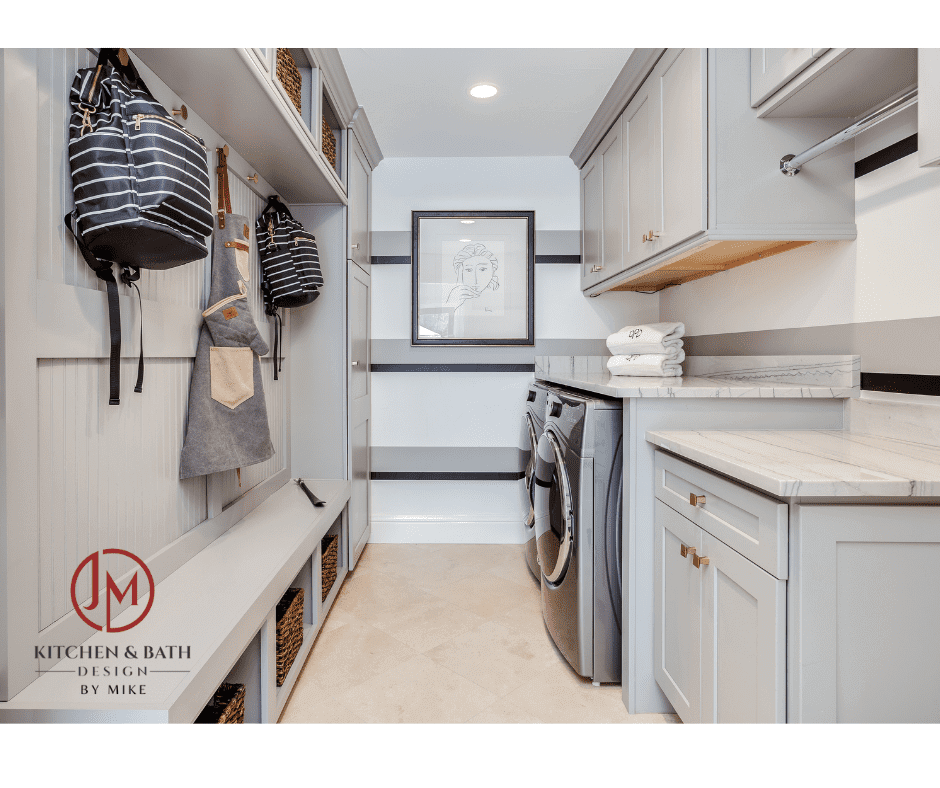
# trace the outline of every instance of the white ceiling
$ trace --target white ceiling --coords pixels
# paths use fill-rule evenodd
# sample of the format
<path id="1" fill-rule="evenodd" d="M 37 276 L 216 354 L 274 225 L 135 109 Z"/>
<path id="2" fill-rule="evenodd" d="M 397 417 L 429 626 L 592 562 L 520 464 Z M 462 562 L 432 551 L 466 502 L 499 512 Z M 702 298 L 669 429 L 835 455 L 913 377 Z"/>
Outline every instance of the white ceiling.
<path id="1" fill-rule="evenodd" d="M 358 102 L 364 107 L 385 157 L 568 156 L 633 49 L 339 49 Z M 469 96 L 469 88 L 484 81 L 500 89 L 496 97 L 482 100 Z"/>

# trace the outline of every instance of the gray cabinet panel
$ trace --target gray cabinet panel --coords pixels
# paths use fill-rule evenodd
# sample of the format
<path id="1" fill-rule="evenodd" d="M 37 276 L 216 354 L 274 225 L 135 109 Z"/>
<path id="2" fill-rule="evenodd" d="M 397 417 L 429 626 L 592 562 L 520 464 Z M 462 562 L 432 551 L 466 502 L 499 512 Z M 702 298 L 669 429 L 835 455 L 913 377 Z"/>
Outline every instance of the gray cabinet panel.
<path id="1" fill-rule="evenodd" d="M 751 48 L 750 65 L 751 83 L 750 88 L 751 106 L 756 107 L 778 89 L 810 65 L 817 56 L 827 50 L 816 50 L 809 48 L 786 49 L 782 48 Z"/>
<path id="2" fill-rule="evenodd" d="M 349 567 L 353 569 L 369 537 L 371 530 L 371 462 L 370 457 L 371 435 L 371 362 L 370 335 L 371 277 L 353 262 L 348 262 L 348 269 L 349 409 L 350 477 L 352 486 L 349 507 Z"/>
<path id="3" fill-rule="evenodd" d="M 368 272 L 371 261 L 370 236 L 371 168 L 354 133 L 347 134 L 349 163 L 348 169 L 348 245 L 347 256 Z"/>
<path id="4" fill-rule="evenodd" d="M 918 123 L 918 153 L 920 166 L 934 166 L 940 164 L 940 48 L 919 48 L 918 53 L 918 107 L 917 111 Z"/>
<path id="5" fill-rule="evenodd" d="M 602 224 L 603 180 L 602 157 L 596 150 L 581 172 L 582 269 L 581 274 L 582 289 L 591 286 L 603 277 L 602 266 Z"/>

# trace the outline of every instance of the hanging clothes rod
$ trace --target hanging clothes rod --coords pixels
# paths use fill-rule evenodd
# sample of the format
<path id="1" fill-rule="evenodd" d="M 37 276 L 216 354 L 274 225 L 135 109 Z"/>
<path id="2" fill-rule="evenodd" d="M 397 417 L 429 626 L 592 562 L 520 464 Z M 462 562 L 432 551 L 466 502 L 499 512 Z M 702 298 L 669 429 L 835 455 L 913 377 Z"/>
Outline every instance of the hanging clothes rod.
<path id="1" fill-rule="evenodd" d="M 862 132 L 867 130 L 907 108 L 917 103 L 918 98 L 916 87 L 891 102 L 880 109 L 798 155 L 788 154 L 780 160 L 780 170 L 784 175 L 792 177 L 799 173 L 804 164 L 843 142 L 853 138 Z"/>

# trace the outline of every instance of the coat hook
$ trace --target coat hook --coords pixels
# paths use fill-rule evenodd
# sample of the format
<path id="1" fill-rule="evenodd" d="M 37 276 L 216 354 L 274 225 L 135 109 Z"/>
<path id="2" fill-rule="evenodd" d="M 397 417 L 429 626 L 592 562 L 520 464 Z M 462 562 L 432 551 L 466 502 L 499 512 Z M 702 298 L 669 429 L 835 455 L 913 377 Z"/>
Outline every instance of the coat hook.
<path id="1" fill-rule="evenodd" d="M 172 110 L 172 115 L 180 115 L 184 121 L 188 119 L 188 113 L 186 105 L 182 105 L 180 109 L 176 109 Z"/>
<path id="2" fill-rule="evenodd" d="M 249 181 L 253 181 L 257 186 L 258 180 L 258 174 L 256 173 L 250 176 L 247 176 L 246 180 Z"/>

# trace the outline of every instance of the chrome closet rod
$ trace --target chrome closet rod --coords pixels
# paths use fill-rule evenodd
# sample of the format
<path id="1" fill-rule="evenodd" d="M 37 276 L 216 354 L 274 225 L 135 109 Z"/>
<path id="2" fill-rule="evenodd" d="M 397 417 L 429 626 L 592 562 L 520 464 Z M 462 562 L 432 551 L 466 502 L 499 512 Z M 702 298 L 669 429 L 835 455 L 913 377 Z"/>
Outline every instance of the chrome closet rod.
<path id="1" fill-rule="evenodd" d="M 787 154 L 780 161 L 780 171 L 787 176 L 793 176 L 799 173 L 802 166 L 806 163 L 845 141 L 853 138 L 862 132 L 895 115 L 899 112 L 917 103 L 918 91 L 914 88 L 878 110 L 798 155 Z"/>

